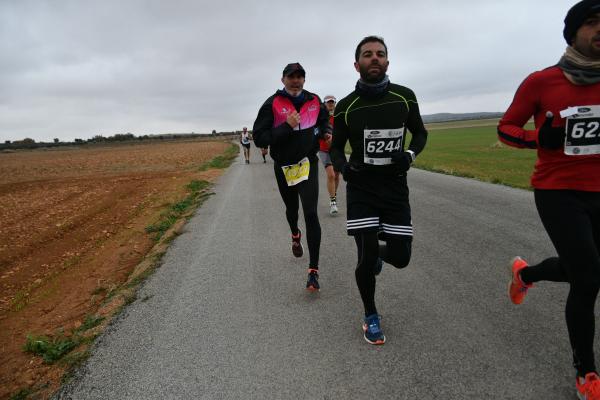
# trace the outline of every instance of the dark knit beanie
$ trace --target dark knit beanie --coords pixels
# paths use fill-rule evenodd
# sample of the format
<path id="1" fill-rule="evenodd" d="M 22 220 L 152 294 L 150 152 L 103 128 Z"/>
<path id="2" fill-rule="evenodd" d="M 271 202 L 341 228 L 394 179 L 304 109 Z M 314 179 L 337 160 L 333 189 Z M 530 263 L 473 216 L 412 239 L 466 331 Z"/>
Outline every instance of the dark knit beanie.
<path id="1" fill-rule="evenodd" d="M 565 26 L 564 25 L 563 35 L 568 45 L 571 45 L 571 41 L 575 36 L 577 31 L 589 15 L 600 12 L 600 0 L 583 0 L 573 6 L 568 12 L 564 20 Z"/>

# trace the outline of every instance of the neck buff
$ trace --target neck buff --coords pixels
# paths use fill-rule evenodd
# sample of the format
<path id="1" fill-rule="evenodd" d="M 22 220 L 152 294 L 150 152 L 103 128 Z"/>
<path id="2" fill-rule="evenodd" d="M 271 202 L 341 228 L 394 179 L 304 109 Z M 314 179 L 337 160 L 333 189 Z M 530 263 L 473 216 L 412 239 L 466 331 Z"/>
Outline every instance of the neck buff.
<path id="1" fill-rule="evenodd" d="M 568 46 L 564 55 L 562 56 L 557 65 L 562 71 L 570 77 L 573 82 L 580 85 L 586 85 L 598 83 L 600 82 L 600 60 L 593 60 L 583 55 L 572 47 Z"/>
<path id="2" fill-rule="evenodd" d="M 303 89 L 297 96 L 294 96 L 288 92 L 285 89 L 281 90 L 281 94 L 291 100 L 295 107 L 297 107 L 301 106 L 304 102 L 305 97 L 305 93 Z"/>
<path id="3" fill-rule="evenodd" d="M 387 92 L 390 83 L 389 78 L 386 74 L 381 81 L 377 83 L 369 83 L 361 79 L 358 80 L 355 88 L 357 93 L 362 96 L 369 97 L 378 97 L 382 95 Z"/>

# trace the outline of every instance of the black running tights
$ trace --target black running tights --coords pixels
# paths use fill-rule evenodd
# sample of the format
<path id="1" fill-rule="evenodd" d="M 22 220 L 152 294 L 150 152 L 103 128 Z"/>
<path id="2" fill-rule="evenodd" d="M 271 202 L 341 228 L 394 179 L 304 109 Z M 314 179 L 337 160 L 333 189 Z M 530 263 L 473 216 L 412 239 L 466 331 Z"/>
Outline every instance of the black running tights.
<path id="1" fill-rule="evenodd" d="M 521 276 L 524 282 L 531 283 L 544 280 L 570 283 L 570 288 L 566 304 L 566 321 L 573 353 L 574 365 L 580 376 L 596 371 L 593 348 L 595 329 L 594 308 L 600 285 L 600 193 L 562 190 L 535 190 L 536 205 L 543 224 L 559 256 L 549 258 L 522 271 Z"/>
<path id="2" fill-rule="evenodd" d="M 310 258 L 309 263 L 309 268 L 318 269 L 321 237 L 321 229 L 317 213 L 318 193 L 318 164 L 316 160 L 310 164 L 309 178 L 305 181 L 299 183 L 293 186 L 288 186 L 280 165 L 276 163 L 274 167 L 278 188 L 286 208 L 286 217 L 292 234 L 298 234 L 298 222 L 299 200 L 301 199 L 306 228 L 306 238 Z"/>
<path id="3" fill-rule="evenodd" d="M 377 232 L 365 232 L 354 235 L 354 238 L 357 246 L 358 260 L 355 275 L 357 284 L 365 310 L 365 316 L 377 313 L 374 297 L 376 284 L 375 267 L 378 257 L 380 257 L 387 263 L 392 265 L 397 268 L 403 268 L 407 266 L 411 258 L 412 237 L 408 236 L 391 235 L 387 235 L 385 245 L 379 245 Z"/>

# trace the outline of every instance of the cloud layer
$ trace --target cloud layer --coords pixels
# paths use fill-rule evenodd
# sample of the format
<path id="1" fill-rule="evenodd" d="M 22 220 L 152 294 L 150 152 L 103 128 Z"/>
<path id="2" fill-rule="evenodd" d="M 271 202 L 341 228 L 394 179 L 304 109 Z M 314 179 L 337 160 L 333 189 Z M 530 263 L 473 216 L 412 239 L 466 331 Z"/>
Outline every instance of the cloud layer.
<path id="1" fill-rule="evenodd" d="M 527 74 L 555 63 L 564 51 L 563 18 L 572 3 L 556 0 L 454 1 L 444 5 L 435 0 L 381 2 L 309 0 L 300 3 L 217 1 L 66 1 L 8 0 L 0 3 L 0 141 L 29 137 L 38 141 L 63 140 L 129 132 L 139 135 L 173 132 L 193 132 L 228 131 L 251 125 L 262 102 L 281 86 L 280 77 L 284 64 L 300 61 L 307 71 L 306 88 L 320 95 L 333 94 L 340 98 L 352 91 L 358 75 L 353 66 L 355 45 L 362 37 L 372 34 L 383 36 L 388 43 L 391 81 L 411 87 L 417 94 L 422 114 L 445 112 L 503 111 L 509 105 L 514 91 Z"/>

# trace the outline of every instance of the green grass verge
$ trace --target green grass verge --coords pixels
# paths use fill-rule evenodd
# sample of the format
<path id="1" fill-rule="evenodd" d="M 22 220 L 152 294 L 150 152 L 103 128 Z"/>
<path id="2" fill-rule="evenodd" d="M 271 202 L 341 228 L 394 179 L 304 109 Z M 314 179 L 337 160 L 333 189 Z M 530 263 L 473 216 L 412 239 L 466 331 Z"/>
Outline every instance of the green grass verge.
<path id="1" fill-rule="evenodd" d="M 511 186 L 530 190 L 530 178 L 537 155 L 535 151 L 514 148 L 501 144 L 497 138 L 497 131 L 495 126 L 488 126 L 484 127 L 464 127 L 433 130 L 429 132 L 427 145 L 416 161 L 415 167 L 442 173 L 473 178 L 483 181 Z"/>
<path id="2" fill-rule="evenodd" d="M 220 155 L 205 163 L 200 166 L 199 170 L 202 171 L 213 168 L 222 169 L 229 167 L 235 159 L 239 153 L 239 146 L 236 144 L 232 144 L 225 150 L 224 154 Z"/>
<path id="3" fill-rule="evenodd" d="M 102 321 L 106 318 L 95 315 L 87 315 L 81 326 L 77 328 L 74 332 L 78 334 L 80 334 L 101 324 L 103 322 Z"/>
<path id="4" fill-rule="evenodd" d="M 10 400 L 26 400 L 33 392 L 31 389 L 27 388 L 19 390 L 17 393 L 16 393 L 12 395 L 9 399 Z"/>
<path id="5" fill-rule="evenodd" d="M 43 358 L 44 362 L 48 364 L 55 363 L 81 343 L 80 338 L 75 336 L 69 337 L 64 336 L 64 334 L 59 334 L 54 337 L 27 335 L 26 342 L 23 348 L 24 351 L 30 353 L 35 354 Z"/>
<path id="6" fill-rule="evenodd" d="M 186 186 L 189 193 L 184 199 L 175 204 L 170 206 L 168 210 L 163 213 L 157 222 L 144 228 L 147 233 L 155 233 L 154 240 L 159 241 L 163 236 L 166 231 L 170 228 L 184 215 L 201 204 L 210 194 L 205 191 L 211 184 L 206 181 L 194 180 Z M 239 147 L 235 144 L 231 144 L 224 153 L 203 164 L 200 168 L 201 171 L 213 168 L 223 169 L 231 165 L 239 153 Z"/>
<path id="7" fill-rule="evenodd" d="M 187 185 L 188 195 L 182 200 L 170 206 L 161 216 L 159 220 L 155 223 L 146 227 L 145 229 L 147 233 L 155 233 L 154 238 L 155 241 L 160 240 L 166 231 L 172 226 L 184 215 L 189 211 L 201 204 L 210 194 L 205 191 L 210 185 L 210 182 L 201 180 L 194 180 Z"/>
<path id="8" fill-rule="evenodd" d="M 51 364 L 60 360 L 72 350 L 81 344 L 88 343 L 94 340 L 95 335 L 89 336 L 84 336 L 85 332 L 99 325 L 106 318 L 95 315 L 87 315 L 82 324 L 82 325 L 72 331 L 70 336 L 66 336 L 62 330 L 58 331 L 54 336 L 45 336 L 27 335 L 25 344 L 23 346 L 23 351 L 37 355 L 43 358 L 44 362 Z M 66 364 L 73 364 L 71 359 L 65 359 Z M 80 356 L 77 356 L 72 359 L 80 359 Z"/>

